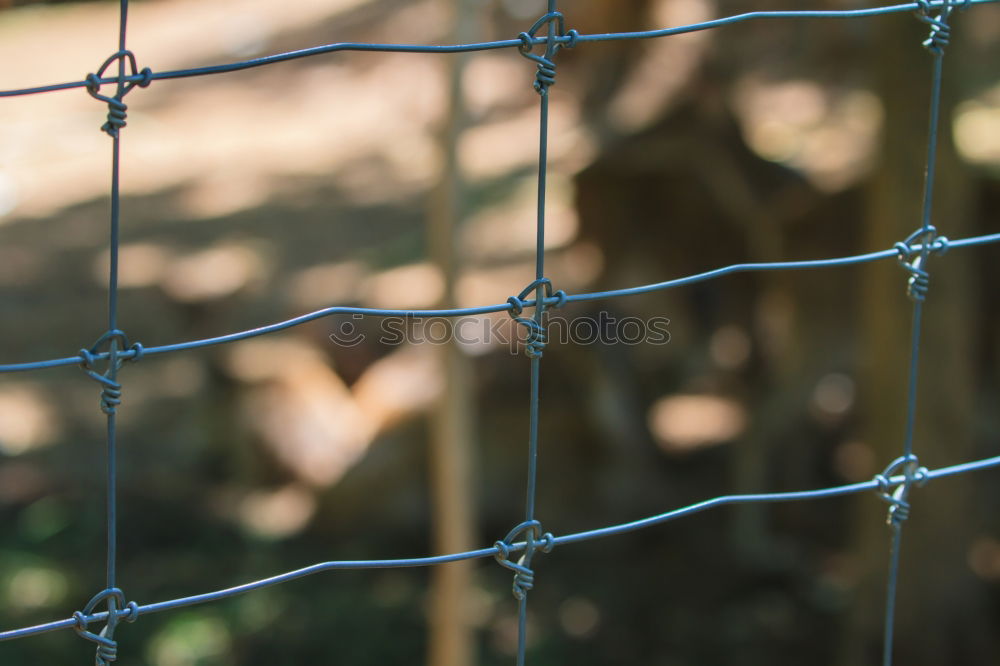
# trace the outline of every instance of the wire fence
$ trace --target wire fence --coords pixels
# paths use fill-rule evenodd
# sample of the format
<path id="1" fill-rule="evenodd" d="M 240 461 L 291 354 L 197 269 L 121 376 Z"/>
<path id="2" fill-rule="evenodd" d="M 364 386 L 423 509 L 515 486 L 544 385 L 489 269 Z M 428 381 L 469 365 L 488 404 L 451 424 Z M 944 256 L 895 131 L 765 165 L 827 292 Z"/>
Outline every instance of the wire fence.
<path id="1" fill-rule="evenodd" d="M 755 11 L 693 24 L 641 32 L 582 34 L 569 28 L 556 0 L 547 0 L 547 12 L 515 39 L 455 45 L 336 43 L 234 63 L 162 72 L 141 68 L 126 44 L 128 0 L 121 0 L 118 50 L 84 80 L 0 92 L 2 98 L 81 88 L 108 106 L 107 122 L 100 128 L 112 139 L 112 152 L 107 331 L 92 345 L 69 357 L 0 365 L 0 374 L 78 365 L 101 386 L 100 408 L 107 417 L 106 500 L 107 542 L 106 587 L 69 618 L 0 632 L 0 642 L 67 629 L 96 644 L 98 666 L 106 666 L 119 657 L 115 633 L 121 622 L 134 622 L 141 616 L 224 599 L 315 574 L 336 570 L 429 567 L 453 562 L 491 557 L 514 575 L 512 592 L 518 603 L 517 665 L 525 665 L 528 597 L 534 583 L 533 560 L 554 548 L 652 527 L 721 506 L 736 504 L 795 502 L 874 492 L 887 503 L 891 541 L 884 613 L 883 665 L 889 666 L 893 659 L 893 629 L 903 527 L 910 513 L 909 493 L 929 481 L 1000 466 L 1000 455 L 932 470 L 922 467 L 914 450 L 921 322 L 929 286 L 929 259 L 946 251 L 1000 242 L 1000 233 L 950 240 L 939 234 L 932 221 L 944 53 L 950 38 L 949 20 L 956 11 L 998 0 L 928 0 L 862 9 L 817 11 Z M 331 307 L 253 329 L 184 342 L 146 347 L 130 340 L 118 326 L 118 262 L 120 226 L 120 149 L 127 118 L 126 95 L 135 88 L 170 79 L 214 75 L 342 51 L 368 51 L 437 54 L 469 52 L 513 48 L 537 67 L 533 86 L 540 98 L 535 280 L 506 302 L 461 309 L 420 310 Z M 118 530 L 116 419 L 123 389 L 118 376 L 124 365 L 150 355 L 168 354 L 270 334 L 325 317 L 348 314 L 376 317 L 460 317 L 506 312 L 526 331 L 525 351 L 530 361 L 529 419 L 525 519 L 491 546 L 475 550 L 422 558 L 324 562 L 232 587 L 148 604 L 128 601 L 118 582 L 117 544 Z M 805 261 L 736 264 L 693 275 L 645 285 L 598 292 L 569 294 L 555 288 L 545 274 L 545 226 L 550 87 L 556 83 L 558 52 L 592 42 L 662 38 L 755 20 L 859 19 L 897 13 L 914 13 L 931 31 L 922 46 L 932 55 L 930 109 L 921 222 L 913 233 L 890 248 L 858 255 Z M 739 272 L 804 270 L 850 266 L 895 258 L 907 275 L 907 293 L 913 304 L 904 440 L 898 457 L 870 481 L 806 491 L 721 496 L 638 520 L 562 535 L 545 532 L 536 512 L 540 369 L 547 342 L 545 311 L 576 302 L 627 296 L 685 286 Z"/>

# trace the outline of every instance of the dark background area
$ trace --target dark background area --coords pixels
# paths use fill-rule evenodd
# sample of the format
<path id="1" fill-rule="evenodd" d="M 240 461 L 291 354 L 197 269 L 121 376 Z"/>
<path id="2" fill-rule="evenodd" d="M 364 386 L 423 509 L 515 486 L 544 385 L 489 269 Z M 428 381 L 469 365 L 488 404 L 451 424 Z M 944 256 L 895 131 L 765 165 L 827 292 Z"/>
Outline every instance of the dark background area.
<path id="1" fill-rule="evenodd" d="M 667 40 L 583 45 L 561 52 L 553 102 L 550 277 L 569 293 L 635 286 L 742 262 L 826 258 L 889 248 L 919 226 L 931 58 L 920 46 L 927 27 L 905 13 L 868 20 L 755 22 Z M 427 236 L 441 171 L 448 57 L 340 53 L 219 77 L 160 82 L 131 93 L 124 137 L 121 328 L 147 346 L 219 335 L 334 305 L 429 308 L 446 296 Z M 738 274 L 691 287 L 567 307 L 560 317 L 668 317 L 669 345 L 552 343 L 542 364 L 538 516 L 557 535 L 633 520 L 724 494 L 811 489 L 870 479 L 902 451 L 910 311 L 905 272 L 890 260 L 876 265 L 805 272 Z M 145 603 L 218 589 L 323 561 L 434 554 L 430 414 L 445 377 L 432 345 L 378 345 L 378 321 L 323 320 L 260 340 L 144 359 L 121 372 L 119 578 L 128 598 Z M 873 494 L 819 502 L 722 508 L 643 531 L 561 548 L 536 558 L 528 663 L 681 665 L 878 664 L 889 540 L 884 504 Z M 72 355 L 104 332 L 110 139 L 100 133 L 103 107 L 79 90 L 2 102 L 8 121 L 0 130 L 0 347 L 4 364 Z M 0 629 L 68 617 L 104 586 L 104 427 L 96 384 L 73 367 L 0 378 Z M 428 651 L 431 574 L 423 569 L 327 573 L 210 605 L 146 616 L 117 630 L 122 663 L 160 666 L 422 663 Z M 507 51 L 472 56 L 461 82 L 466 106 L 458 152 L 463 177 L 457 299 L 463 306 L 502 302 L 531 281 L 537 108 L 532 64 Z M 1000 546 L 995 473 L 989 471 L 933 482 L 916 492 L 904 536 L 897 664 L 996 664 Z M 135 2 L 130 42 L 141 66 L 163 69 L 222 62 L 336 41 L 449 42 L 450 2 L 314 0 L 278 10 L 268 2 Z M 932 259 L 915 449 L 929 468 L 998 454 L 996 249 L 985 245 Z M 952 19 L 935 224 L 951 239 L 995 231 L 1000 100 L 995 76 L 1000 10 L 978 5 Z M 471 345 L 463 352 L 474 437 L 469 441 L 475 548 L 492 544 L 522 519 L 529 362 L 502 346 Z M 1 89 L 78 79 L 114 50 L 117 3 L 6 3 L 0 18 Z M 786 5 L 770 0 L 587 0 L 564 7 L 568 25 L 585 33 L 637 30 Z M 484 559 L 464 600 L 479 664 L 510 664 L 517 640 L 510 572 Z M 84 664 L 94 647 L 67 631 L 0 644 L 4 664 Z M 474 29 L 482 40 L 515 36 L 542 12 L 541 2 L 477 4 Z M 337 346 L 328 338 L 348 321 L 368 337 L 356 347 Z M 808 9 L 846 9 L 855 3 L 817 0 Z"/>

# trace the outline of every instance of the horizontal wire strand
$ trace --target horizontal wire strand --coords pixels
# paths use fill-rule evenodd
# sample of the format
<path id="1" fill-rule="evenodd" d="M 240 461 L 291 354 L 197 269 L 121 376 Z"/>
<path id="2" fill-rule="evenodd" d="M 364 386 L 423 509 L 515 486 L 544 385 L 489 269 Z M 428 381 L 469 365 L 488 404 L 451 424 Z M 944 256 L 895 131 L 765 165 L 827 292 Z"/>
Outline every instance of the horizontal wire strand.
<path id="1" fill-rule="evenodd" d="M 437 556 L 405 559 L 332 561 L 319 563 L 295 570 L 216 591 L 138 606 L 138 615 L 149 614 L 217 601 L 319 573 L 341 570 L 420 568 L 467 560 L 481 559 L 495 556 L 497 551 L 495 547 Z M 722 506 L 752 503 L 778 503 L 829 499 L 872 491 L 880 488 L 880 481 L 874 480 L 814 490 L 770 493 L 720 496 L 642 519 L 591 530 L 553 537 L 552 542 L 554 546 L 566 545 L 619 535 L 659 525 Z M 1000 466 L 1000 455 L 928 471 L 925 476 L 928 481 L 984 470 Z M 71 618 L 27 627 L 0 632 L 0 642 L 71 628 L 76 624 L 76 619 Z M 887 479 L 889 488 L 906 483 L 906 475 L 898 475 Z M 108 618 L 107 610 L 86 617 L 87 622 L 101 622 Z M 510 553 L 524 551 L 526 542 L 511 543 L 508 548 Z M 121 609 L 118 614 L 124 616 L 131 611 Z"/>
<path id="2" fill-rule="evenodd" d="M 463 53 L 521 47 L 525 44 L 520 38 L 465 44 L 437 45 L 346 42 L 334 43 L 261 57 L 233 63 L 157 72 L 147 76 L 141 73 L 125 77 L 127 83 L 186 78 L 233 72 L 336 52 L 366 52 L 444 54 Z M 865 18 L 919 10 L 921 3 L 912 2 L 878 7 L 844 10 L 785 10 L 748 12 L 706 21 L 657 30 L 598 34 L 582 34 L 557 38 L 558 43 L 574 43 L 653 39 L 706 30 L 757 20 L 806 19 L 842 19 Z M 45 93 L 84 87 L 89 83 L 84 80 L 33 87 L 0 91 L 0 97 L 13 97 Z M 530 37 L 531 45 L 547 44 L 548 36 Z M 946 7 L 950 0 L 930 0 L 930 8 Z M 967 0 L 970 5 L 991 4 L 1000 0 Z M 96 79 L 99 84 L 118 83 L 118 77 Z"/>
<path id="3" fill-rule="evenodd" d="M 323 318 L 340 315 L 357 315 L 373 317 L 450 318 L 477 316 L 511 311 L 513 306 L 508 303 L 466 308 L 421 310 L 387 309 L 341 306 L 330 307 L 264 326 L 214 337 L 178 343 L 143 348 L 141 354 L 145 356 L 183 351 L 239 341 L 285 330 Z M 703 282 L 737 273 L 830 268 L 860 264 L 898 257 L 898 249 L 891 249 L 862 254 L 828 259 L 759 263 L 740 263 L 657 283 L 622 289 L 566 295 L 545 299 L 546 305 L 581 302 L 643 294 Z M 0 374 L 38 370 L 80 364 L 79 355 L 48 360 L 0 365 Z M 948 249 L 980 246 L 1000 242 L 1000 232 L 948 241 Z M 127 360 L 136 355 L 135 349 L 118 352 L 118 358 Z M 107 351 L 92 354 L 92 360 L 105 360 L 110 355 Z M 534 299 L 522 301 L 522 307 L 535 307 Z M 918 252 L 922 249 L 920 245 L 914 245 L 911 250 Z"/>

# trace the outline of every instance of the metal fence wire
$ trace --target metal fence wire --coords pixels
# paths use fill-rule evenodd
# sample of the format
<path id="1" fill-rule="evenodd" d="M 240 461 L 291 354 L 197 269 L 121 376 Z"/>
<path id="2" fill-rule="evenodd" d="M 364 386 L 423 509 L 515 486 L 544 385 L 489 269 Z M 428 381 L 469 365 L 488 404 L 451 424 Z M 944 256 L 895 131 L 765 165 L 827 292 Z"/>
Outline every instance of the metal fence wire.
<path id="1" fill-rule="evenodd" d="M 951 240 L 939 234 L 931 219 L 936 167 L 943 61 L 950 37 L 949 21 L 956 12 L 998 0 L 925 0 L 863 9 L 812 11 L 755 11 L 693 24 L 643 32 L 581 34 L 567 26 L 557 0 L 547 0 L 547 12 L 514 39 L 469 44 L 437 45 L 337 43 L 228 64 L 160 72 L 138 67 L 142 59 L 129 50 L 126 39 L 128 0 L 121 0 L 118 49 L 83 80 L 1 92 L 2 98 L 81 88 L 109 108 L 102 130 L 111 138 L 112 153 L 107 331 L 94 343 L 72 356 L 34 362 L 0 365 L 0 373 L 16 373 L 79 365 L 101 388 L 100 408 L 107 417 L 106 500 L 107 542 L 106 587 L 71 617 L 0 633 L 3 641 L 68 629 L 96 645 L 96 665 L 107 666 L 119 657 L 115 635 L 122 622 L 134 623 L 144 615 L 213 602 L 323 572 L 348 569 L 428 567 L 464 560 L 491 558 L 513 574 L 513 593 L 520 612 L 516 664 L 525 665 L 527 611 L 536 560 L 555 548 L 647 528 L 724 505 L 805 501 L 872 492 L 888 504 L 888 525 L 891 532 L 888 579 L 884 607 L 883 665 L 893 662 L 893 629 L 902 536 L 910 510 L 909 498 L 914 489 L 936 479 L 1000 466 L 1000 455 L 933 470 L 922 467 L 912 444 L 916 421 L 921 322 L 930 283 L 930 259 L 942 252 L 1000 242 L 1000 233 Z M 119 174 L 122 137 L 127 124 L 126 96 L 133 90 L 171 79 L 214 75 L 342 51 L 366 51 L 441 54 L 514 48 L 537 66 L 533 84 L 540 106 L 535 280 L 503 303 L 461 309 L 395 310 L 333 306 L 284 321 L 205 339 L 148 347 L 130 340 L 118 325 L 118 263 L 120 216 Z M 124 388 L 119 376 L 125 365 L 151 355 L 168 354 L 265 335 L 324 317 L 348 314 L 370 317 L 461 317 L 505 312 L 525 329 L 530 370 L 527 488 L 524 520 L 490 547 L 423 558 L 324 562 L 233 587 L 145 604 L 130 600 L 118 584 L 116 425 Z M 738 264 L 663 282 L 600 292 L 571 294 L 557 289 L 546 276 L 544 252 L 550 88 L 557 83 L 558 52 L 595 42 L 662 38 L 756 20 L 858 19 L 911 12 L 930 29 L 923 46 L 931 55 L 930 122 L 927 137 L 926 170 L 920 226 L 891 248 L 853 256 L 817 260 Z M 545 312 L 569 303 L 626 296 L 680 287 L 738 272 L 785 271 L 841 267 L 886 260 L 899 262 L 913 308 L 904 438 L 899 456 L 871 480 L 817 490 L 721 496 L 638 520 L 557 536 L 545 530 L 536 513 L 540 370 L 547 340 Z"/>

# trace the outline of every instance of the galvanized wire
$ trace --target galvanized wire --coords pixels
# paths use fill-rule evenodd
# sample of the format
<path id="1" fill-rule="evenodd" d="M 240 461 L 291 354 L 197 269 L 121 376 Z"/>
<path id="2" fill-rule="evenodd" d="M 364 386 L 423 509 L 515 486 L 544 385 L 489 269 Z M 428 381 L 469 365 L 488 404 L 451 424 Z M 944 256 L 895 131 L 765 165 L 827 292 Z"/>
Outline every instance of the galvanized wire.
<path id="1" fill-rule="evenodd" d="M 905 482 L 905 476 L 899 475 L 887 479 L 884 485 L 880 479 L 814 490 L 787 492 L 720 496 L 655 515 L 632 521 L 551 538 L 552 547 L 574 544 L 623 534 L 657 526 L 722 506 L 753 503 L 784 503 L 828 499 L 898 487 Z M 400 559 L 328 561 L 229 588 L 137 606 L 139 616 L 218 601 L 319 573 L 342 570 L 387 569 L 428 567 L 466 560 L 482 559 L 502 555 L 501 549 L 495 545 L 475 550 L 438 556 Z M 1000 467 L 1000 455 L 975 461 L 927 471 L 925 477 L 928 481 Z M 72 628 L 76 620 L 70 618 L 22 628 L 0 632 L 0 642 Z M 516 541 L 504 547 L 506 554 L 521 552 L 526 548 L 526 541 Z M 94 612 L 86 616 L 87 622 L 101 622 L 107 620 L 108 612 Z M 118 611 L 119 617 L 126 617 L 126 611 Z"/>
<path id="2" fill-rule="evenodd" d="M 533 557 L 553 548 L 645 529 L 725 505 L 817 500 L 874 491 L 889 504 L 888 522 L 891 528 L 890 560 L 886 593 L 883 664 L 891 666 L 896 591 L 900 562 L 902 527 L 910 512 L 908 499 L 911 489 L 935 479 L 999 467 L 1000 456 L 929 470 L 921 466 L 912 446 L 917 414 L 916 401 L 923 305 L 929 286 L 928 259 L 947 250 L 1000 243 L 1000 233 L 953 240 L 938 235 L 931 218 L 936 168 L 944 51 L 950 39 L 949 19 L 955 10 L 1000 0 L 931 0 L 854 10 L 755 11 L 661 30 L 586 35 L 567 30 L 556 0 L 547 0 L 547 12 L 516 39 L 455 45 L 336 43 L 238 62 L 162 72 L 138 69 L 135 55 L 126 49 L 128 0 L 120 0 L 118 50 L 94 73 L 79 81 L 0 92 L 0 97 L 28 95 L 82 87 L 108 106 L 108 120 L 101 129 L 112 138 L 108 330 L 95 344 L 70 357 L 0 365 L 0 373 L 26 372 L 79 364 L 101 386 L 101 408 L 107 417 L 107 555 L 106 587 L 71 618 L 0 632 L 0 642 L 71 628 L 97 645 L 96 664 L 106 666 L 117 659 L 116 627 L 121 621 L 133 622 L 143 615 L 217 601 L 323 572 L 342 570 L 429 567 L 453 562 L 491 557 L 514 573 L 513 592 L 519 604 L 517 666 L 526 664 L 528 593 L 534 585 Z M 330 307 L 257 328 L 197 340 L 146 347 L 130 342 L 118 326 L 118 265 L 120 218 L 120 136 L 128 117 L 124 98 L 132 89 L 165 80 L 225 73 L 342 51 L 365 51 L 437 54 L 516 48 L 537 66 L 534 84 L 540 100 L 535 280 L 505 303 L 468 308 L 421 310 Z M 372 317 L 463 317 L 505 312 L 527 330 L 526 352 L 529 359 L 527 470 L 524 520 L 491 547 L 439 556 L 398 559 L 324 562 L 229 588 L 142 605 L 129 601 L 117 584 L 117 515 L 116 416 L 123 388 L 116 377 L 123 364 L 150 355 L 180 352 L 270 334 L 325 317 L 351 314 Z M 829 259 L 737 264 L 651 284 L 597 292 L 570 294 L 555 290 L 545 274 L 545 223 L 548 171 L 549 88 L 556 83 L 558 51 L 581 43 L 660 38 L 763 19 L 840 19 L 863 18 L 911 11 L 931 29 L 924 45 L 933 55 L 929 126 L 921 227 L 891 249 Z M 617 298 L 686 286 L 740 272 L 783 271 L 844 267 L 895 258 L 909 274 L 907 292 L 914 303 L 902 455 L 871 481 L 807 491 L 721 496 L 637 520 L 560 536 L 545 532 L 536 516 L 540 368 L 547 341 L 544 316 L 546 308 L 598 299 Z M 105 84 L 116 87 L 113 97 L 100 94 Z M 98 634 L 88 628 L 94 623 L 104 623 Z M 104 74 L 117 62 L 117 76 Z M 529 307 L 533 316 L 522 316 Z"/>
<path id="3" fill-rule="evenodd" d="M 521 47 L 524 42 L 519 38 L 466 44 L 446 45 L 388 44 L 341 42 L 308 48 L 232 63 L 151 73 L 152 81 L 194 77 L 239 71 L 312 56 L 344 51 L 440 54 L 482 51 Z M 598 34 L 580 34 L 573 38 L 568 35 L 555 37 L 556 41 L 565 44 L 575 39 L 576 43 L 660 38 L 718 28 L 755 20 L 796 19 L 843 19 L 868 18 L 896 13 L 911 12 L 921 9 L 922 2 L 911 2 L 864 9 L 842 10 L 822 10 L 757 11 L 743 13 L 713 20 L 656 30 Z M 28 88 L 0 91 L 0 96 L 16 96 L 64 90 L 86 86 L 86 81 L 74 81 Z M 933 8 L 954 4 L 953 0 L 930 0 L 929 5 Z M 532 45 L 543 45 L 549 40 L 547 36 L 532 36 Z M 126 82 L 138 82 L 146 80 L 141 73 L 124 78 Z M 995 3 L 999 0 L 964 0 L 970 5 Z M 101 83 L 117 83 L 117 78 L 101 79 Z"/>
<path id="4" fill-rule="evenodd" d="M 454 318 L 469 317 L 504 312 L 521 312 L 515 308 L 535 308 L 536 299 L 521 299 L 516 307 L 510 302 L 466 308 L 440 309 L 384 309 L 348 306 L 336 306 L 321 309 L 292 318 L 255 328 L 214 337 L 142 348 L 141 354 L 145 356 L 172 353 L 244 340 L 285 330 L 323 318 L 346 315 L 356 315 L 370 317 Z M 619 289 L 548 296 L 543 299 L 546 306 L 550 306 L 644 294 L 691 285 L 738 273 L 807 270 L 851 266 L 889 259 L 899 259 L 899 250 L 894 248 L 856 255 L 825 259 L 777 262 L 735 264 L 699 273 L 650 284 Z M 0 365 L 0 373 L 13 373 L 76 365 L 80 363 L 80 355 L 60 358 Z M 1000 232 L 947 241 L 949 249 L 974 247 L 1000 243 Z M 131 349 L 118 353 L 118 359 L 132 360 L 137 352 Z M 95 352 L 92 356 L 94 360 L 107 360 L 109 352 Z M 911 246 L 914 251 L 920 252 L 922 245 Z"/>

